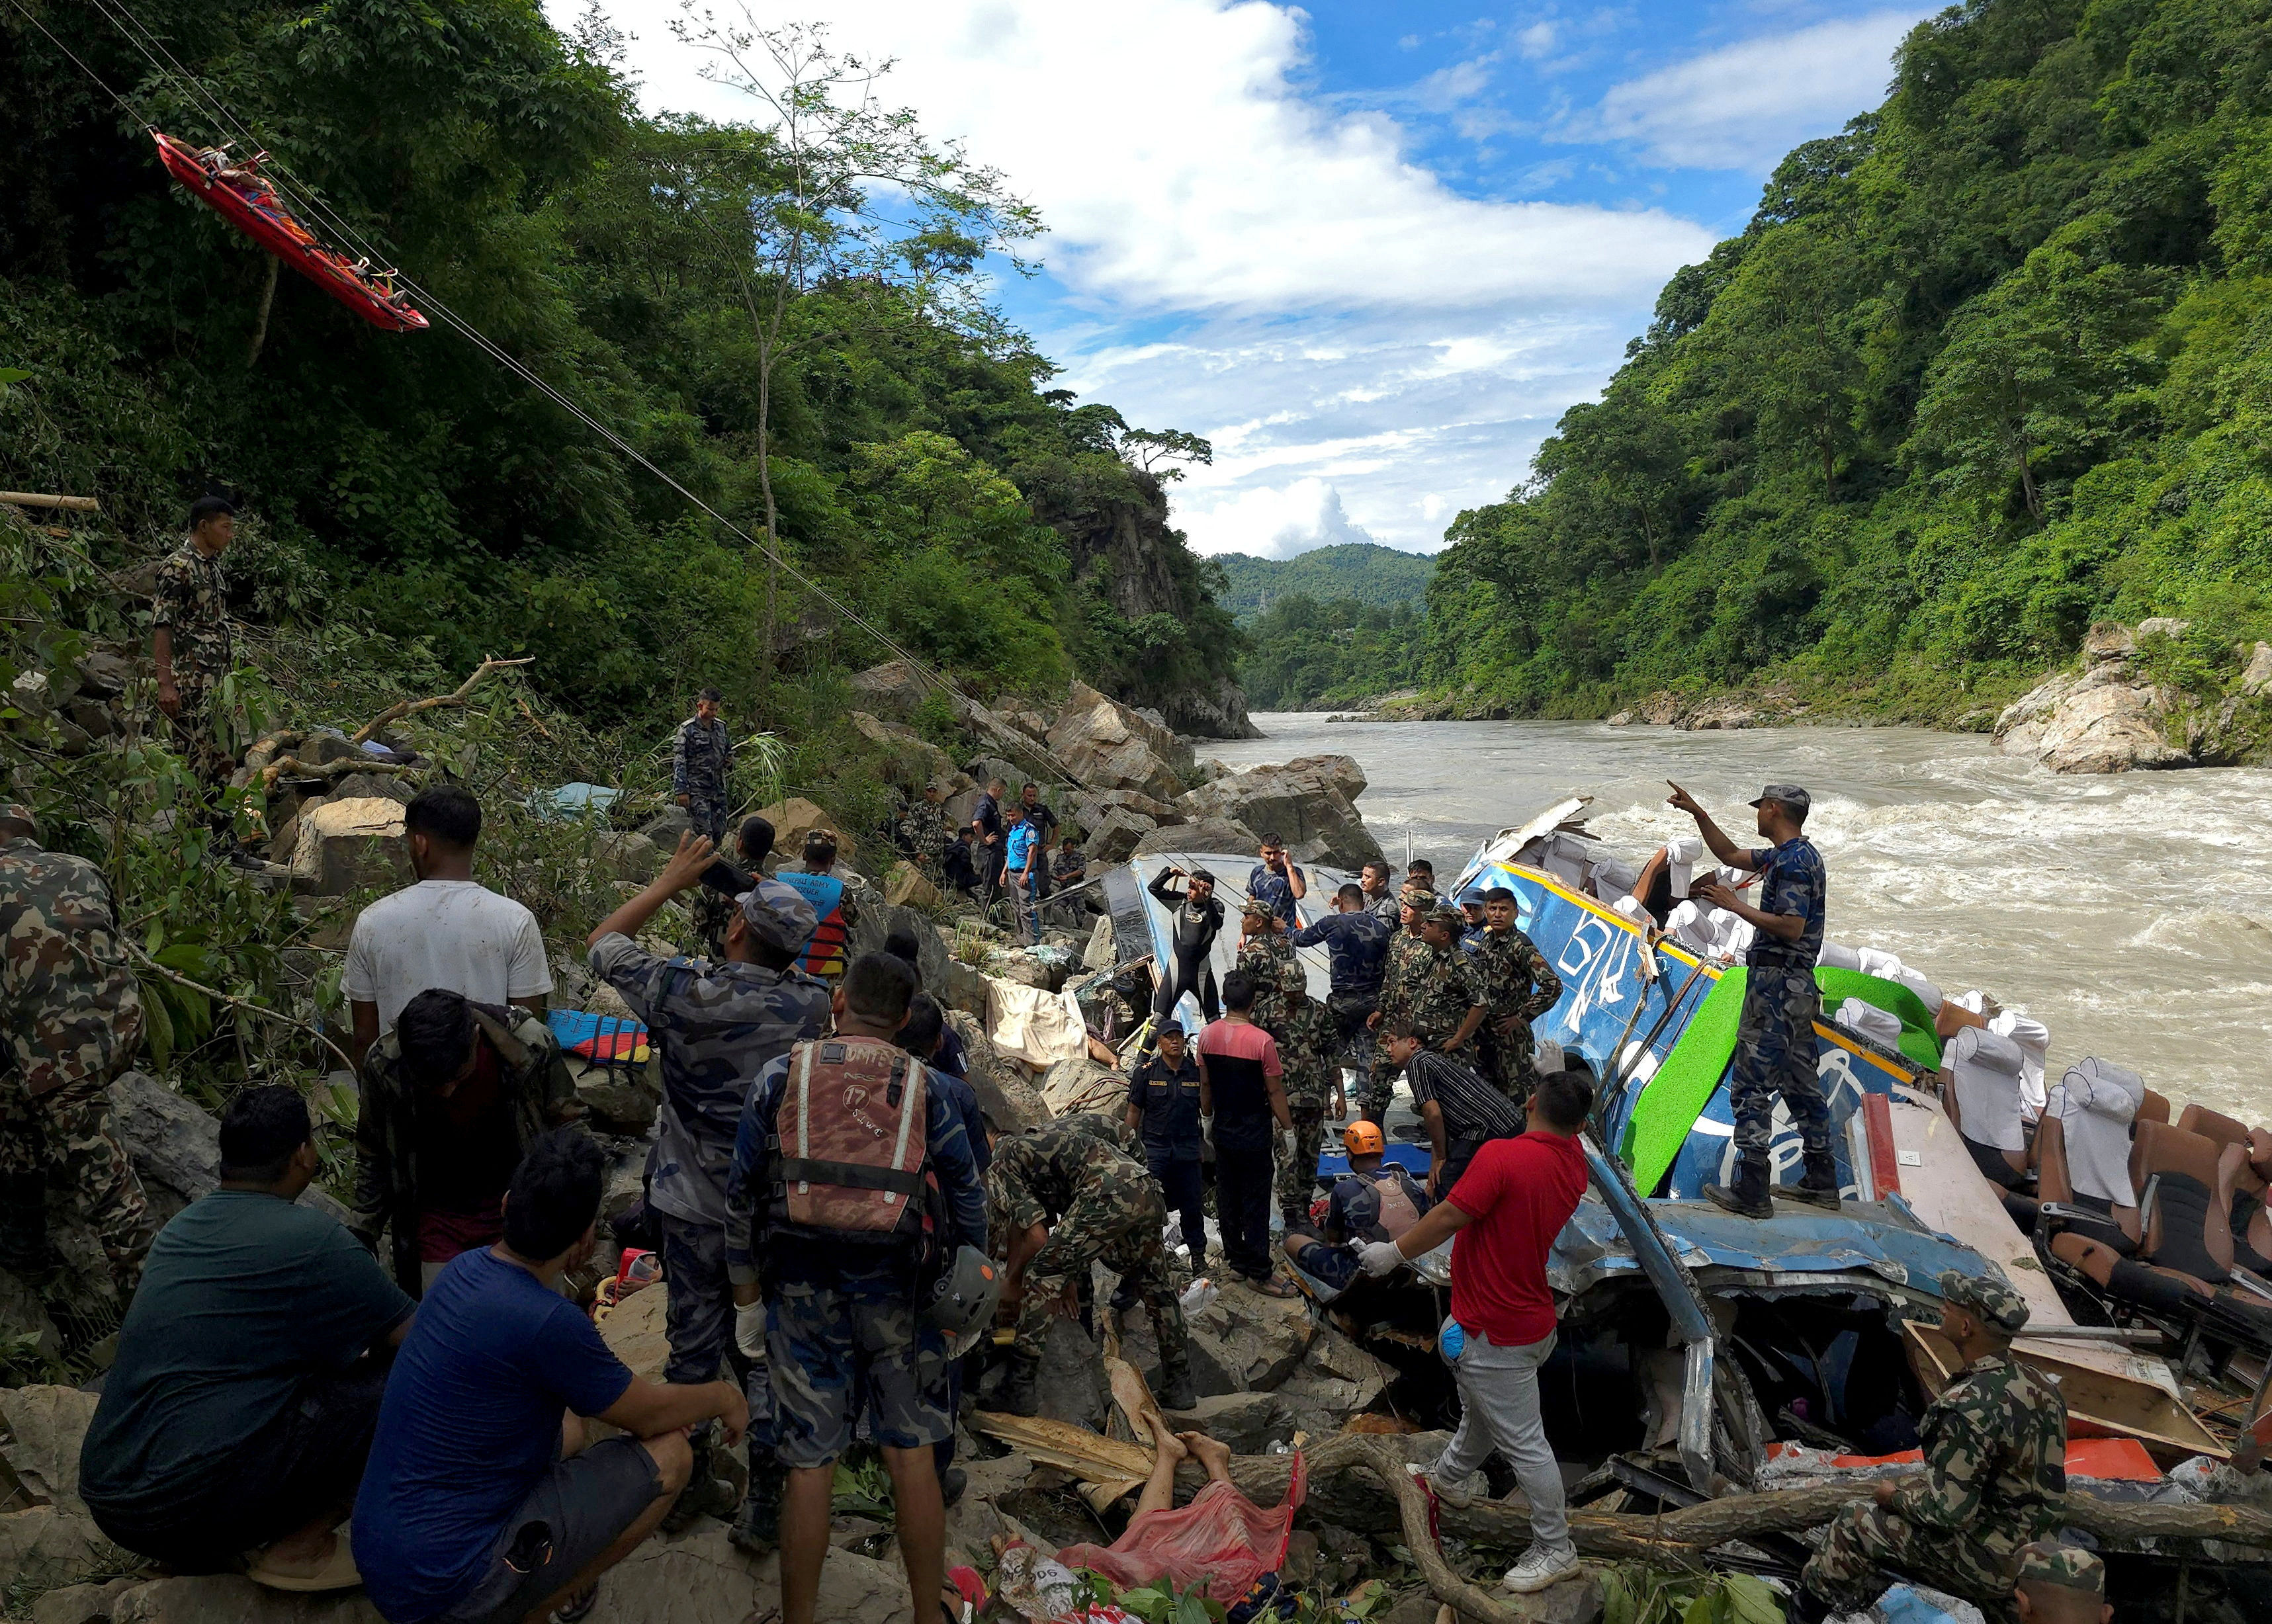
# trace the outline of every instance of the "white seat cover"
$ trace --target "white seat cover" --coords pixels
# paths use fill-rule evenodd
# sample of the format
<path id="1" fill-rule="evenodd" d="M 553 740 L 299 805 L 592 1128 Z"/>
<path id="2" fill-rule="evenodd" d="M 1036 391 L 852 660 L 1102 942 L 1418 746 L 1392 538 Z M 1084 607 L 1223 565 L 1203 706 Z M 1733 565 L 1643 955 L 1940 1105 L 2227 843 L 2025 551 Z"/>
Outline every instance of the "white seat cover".
<path id="1" fill-rule="evenodd" d="M 1999 1151 L 2018 1151 L 2026 1147 L 2020 1107 L 2020 1080 L 2023 1064 L 2020 1047 L 2010 1039 L 1981 1028 L 1967 1028 L 1956 1034 L 1947 1051 L 1965 1138 Z"/>
<path id="2" fill-rule="evenodd" d="M 1668 875 L 1671 897 L 1679 900 L 1686 898 L 1694 867 L 1705 855 L 1705 844 L 1700 836 L 1681 836 L 1668 841 L 1665 849 Z"/>
<path id="3" fill-rule="evenodd" d="M 1842 1003 L 1834 1017 L 1836 1024 L 1855 1032 L 1883 1047 L 1896 1047 L 1902 1032 L 1902 1023 L 1897 1016 L 1857 997 L 1850 997 Z"/>
<path id="4" fill-rule="evenodd" d="M 2092 1056 L 2068 1069 L 2059 1084 L 2052 1088 L 2046 1109 L 2060 1121 L 2071 1184 L 2078 1193 L 2134 1209 L 2139 1201 L 2129 1173 L 2132 1130 L 2137 1109 L 2142 1103 L 2146 1088 L 2138 1074 Z"/>
<path id="5" fill-rule="evenodd" d="M 1818 961 L 1819 966 L 1850 971 L 1858 971 L 1860 967 L 1858 950 L 1843 943 L 1826 942 L 1823 945 Z"/>
<path id="6" fill-rule="evenodd" d="M 1716 951 L 1716 940 L 1709 921 L 1710 911 L 1700 903 L 1691 900 L 1682 902 L 1668 914 L 1666 928 L 1674 940 L 1692 952 L 1702 956 L 1710 956 Z"/>
<path id="7" fill-rule="evenodd" d="M 2045 1070 L 2050 1033 L 2044 1025 L 2017 1011 L 2004 1010 L 1988 1021 L 1988 1029 L 2017 1043 L 2022 1053 L 2022 1096 L 2023 1119 L 2033 1123 L 2042 1116 L 2046 1106 Z M 1977 1013 L 1979 1008 L 1968 1005 Z"/>

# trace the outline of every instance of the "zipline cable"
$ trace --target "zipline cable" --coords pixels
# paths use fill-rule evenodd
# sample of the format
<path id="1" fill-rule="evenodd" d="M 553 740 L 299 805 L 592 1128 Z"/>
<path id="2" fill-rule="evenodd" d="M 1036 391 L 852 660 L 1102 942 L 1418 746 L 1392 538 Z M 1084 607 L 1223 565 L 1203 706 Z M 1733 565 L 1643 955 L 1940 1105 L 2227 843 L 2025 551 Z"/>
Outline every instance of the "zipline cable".
<path id="1" fill-rule="evenodd" d="M 603 421 L 517 358 L 415 279 L 397 270 L 392 275 L 409 295 L 495 361 L 553 401 L 622 455 L 638 465 L 732 534 L 737 536 L 854 627 L 909 667 L 922 680 L 975 711 L 985 710 L 960 688 L 782 555 L 776 548 L 722 514 Z M 123 0 L 89 0 L 163 79 L 171 81 L 222 130 L 261 151 L 261 140 L 186 68 Z M 262 167 L 274 186 L 295 209 L 320 221 L 374 264 L 384 257 L 369 240 L 327 205 L 312 186 L 296 177 L 284 162 L 271 156 Z M 146 131 L 154 126 L 34 16 L 22 0 L 11 0 L 15 8 Z M 1033 751 L 1046 767 L 1075 786 L 1083 786 L 1081 777 L 1045 746 L 998 737 L 993 741 L 1016 751 Z"/>

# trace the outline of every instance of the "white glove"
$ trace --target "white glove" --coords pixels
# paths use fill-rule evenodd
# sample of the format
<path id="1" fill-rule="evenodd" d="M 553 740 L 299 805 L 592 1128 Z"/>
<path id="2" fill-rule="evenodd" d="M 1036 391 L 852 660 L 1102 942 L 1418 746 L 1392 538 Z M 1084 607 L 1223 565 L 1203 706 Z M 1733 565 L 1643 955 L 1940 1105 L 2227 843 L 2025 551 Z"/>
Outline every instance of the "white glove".
<path id="1" fill-rule="evenodd" d="M 766 1356 L 766 1324 L 765 1306 L 761 1300 L 736 1307 L 735 1318 L 735 1342 L 739 1352 L 747 1358 L 762 1361 Z"/>
<path id="2" fill-rule="evenodd" d="M 1406 1261 L 1395 1242 L 1384 1240 L 1367 1243 L 1358 1250 L 1357 1258 L 1360 1265 L 1368 1275 L 1382 1278 L 1392 1273 Z"/>

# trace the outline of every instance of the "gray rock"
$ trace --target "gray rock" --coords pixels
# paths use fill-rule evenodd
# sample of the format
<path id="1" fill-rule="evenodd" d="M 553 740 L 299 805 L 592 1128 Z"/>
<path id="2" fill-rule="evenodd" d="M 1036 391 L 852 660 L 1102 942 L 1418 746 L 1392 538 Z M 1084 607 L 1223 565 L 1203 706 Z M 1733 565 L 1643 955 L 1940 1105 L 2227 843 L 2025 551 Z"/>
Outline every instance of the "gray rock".
<path id="1" fill-rule="evenodd" d="M 68 719 L 91 739 L 108 739 L 117 731 L 116 719 L 109 709 L 101 702 L 86 698 L 74 698 L 64 706 L 64 712 Z"/>
<path id="2" fill-rule="evenodd" d="M 1051 1114 L 1021 1063 L 1001 1054 L 985 1032 L 983 1019 L 958 1007 L 945 1010 L 947 1022 L 960 1037 L 968 1051 L 969 1079 L 982 1109 L 1002 1133 L 1015 1134 L 1049 1121 Z"/>
<path id="3" fill-rule="evenodd" d="M 326 797 L 333 800 L 363 799 L 392 800 L 407 806 L 416 793 L 416 786 L 402 775 L 389 773 L 354 772 L 344 776 L 333 784 Z"/>
<path id="4" fill-rule="evenodd" d="M 1059 1317 L 1050 1322 L 1037 1383 L 1041 1416 L 1101 1431 L 1111 1401 L 1101 1348 L 1076 1320 Z"/>
<path id="5" fill-rule="evenodd" d="M 40 1505 L 0 1516 L 0 1579 L 30 1595 L 78 1583 L 116 1553 L 87 1514 L 59 1506 Z"/>
<path id="6" fill-rule="evenodd" d="M 333 795 L 303 808 L 298 817 L 298 837 L 292 860 L 296 886 L 315 896 L 341 896 L 366 888 L 390 889 L 408 884 L 414 880 L 403 839 L 402 804 L 389 796 L 344 798 Z"/>
<path id="7" fill-rule="evenodd" d="M 1162 722 L 1149 719 L 1077 681 L 1048 734 L 1049 748 L 1091 789 L 1135 791 L 1162 801 L 1172 800 L 1187 788 L 1193 766 L 1190 748 Z"/>
<path id="8" fill-rule="evenodd" d="M 1087 826 L 1087 837 L 1083 850 L 1090 864 L 1109 865 L 1124 862 L 1139 852 L 1144 840 L 1160 828 L 1159 823 L 1149 816 L 1117 807 L 1104 808 L 1097 820 Z"/>
<path id="9" fill-rule="evenodd" d="M 2188 751 L 2169 742 L 2165 732 L 2172 708 L 2157 687 L 2132 677 L 2125 654 L 2097 657 L 2081 673 L 2055 675 L 2007 708 L 1997 719 L 1993 740 L 2007 753 L 2030 755 L 2054 772 L 2099 774 L 2194 764 Z"/>
<path id="10" fill-rule="evenodd" d="M 904 720 L 920 704 L 930 687 L 918 668 L 910 661 L 893 660 L 859 673 L 849 679 L 849 684 L 869 712 Z"/>
<path id="11" fill-rule="evenodd" d="M 183 1208 L 218 1187 L 218 1121 L 212 1114 L 147 1074 L 129 1070 L 110 1085 L 114 1127 L 129 1154 L 143 1188 L 153 1225 L 161 1225 Z M 299 1203 L 345 1221 L 347 1211 L 335 1200 L 312 1186 L 299 1197 Z"/>
<path id="12" fill-rule="evenodd" d="M 1179 798 L 1177 805 L 1195 823 L 1219 818 L 1232 820 L 1259 833 L 1279 833 L 1297 860 L 1354 868 L 1383 854 L 1376 839 L 1366 831 L 1354 803 L 1367 784 L 1361 768 L 1347 756 L 1327 755 L 1297 759 L 1281 766 L 1259 766 L 1215 779 Z"/>
<path id="13" fill-rule="evenodd" d="M 1635 713 L 1629 708 L 1615 712 L 1606 719 L 1606 725 L 1614 727 L 1626 727 L 1633 725 L 1637 719 Z"/>
<path id="14" fill-rule="evenodd" d="M 98 652 L 85 656 L 78 663 L 81 693 L 91 697 L 106 700 L 118 697 L 125 692 L 134 675 L 134 667 L 131 661 L 116 653 Z"/>
<path id="15" fill-rule="evenodd" d="M 1137 842 L 1132 855 L 1188 853 L 1243 853 L 1256 851 L 1259 835 L 1244 823 L 1220 815 L 1186 823 L 1159 828 L 1146 834 Z"/>
<path id="16" fill-rule="evenodd" d="M 675 851 L 680 838 L 692 828 L 691 821 L 686 810 L 673 804 L 642 826 L 639 831 L 658 847 L 667 851 Z M 729 830 L 729 839 L 734 831 Z"/>
<path id="17" fill-rule="evenodd" d="M 0 1422 L 4 1422 L 8 1438 L 0 1446 L 0 1456 L 22 1490 L 39 1501 L 68 1513 L 84 1516 L 87 1511 L 78 1493 L 80 1448 L 98 1401 L 98 1395 L 64 1386 L 41 1384 L 0 1391 Z"/>
<path id="18" fill-rule="evenodd" d="M 1276 1394 L 1265 1391 L 1236 1391 L 1201 1397 L 1191 1410 L 1165 1412 L 1177 1430 L 1198 1430 L 1222 1441 L 1237 1455 L 1263 1454 L 1272 1442 L 1289 1443 L 1297 1423 L 1291 1407 Z"/>
<path id="19" fill-rule="evenodd" d="M 131 1576 L 114 1579 L 107 1583 L 75 1584 L 49 1592 L 33 1604 L 31 1613 L 33 1624 L 108 1624 L 119 1598 L 143 1581 Z"/>
<path id="20" fill-rule="evenodd" d="M 594 860 L 617 878 L 643 885 L 652 880 L 665 862 L 665 853 L 644 833 L 610 831 L 598 835 L 594 846 Z"/>
<path id="21" fill-rule="evenodd" d="M 643 1136 L 653 1126 L 659 1112 L 660 1098 L 646 1084 L 643 1068 L 622 1068 L 594 1065 L 582 1066 L 570 1062 L 577 1098 L 602 1129 L 623 1134 Z"/>
<path id="22" fill-rule="evenodd" d="M 1114 968 L 1117 963 L 1117 949 L 1112 921 L 1109 916 L 1099 916 L 1083 952 L 1082 969 L 1092 972 Z"/>
<path id="23" fill-rule="evenodd" d="M 317 734 L 307 738 L 294 752 L 303 762 L 312 766 L 324 766 L 339 760 L 362 759 L 364 754 L 346 738 L 335 734 Z"/>
<path id="24" fill-rule="evenodd" d="M 2251 697 L 2261 697 L 2272 688 L 2272 644 L 2261 641 L 2255 644 L 2242 677 L 2243 692 Z"/>
<path id="25" fill-rule="evenodd" d="M 264 1589 L 238 1575 L 167 1577 L 137 1584 L 114 1599 L 111 1624 L 385 1624 L 379 1613 L 360 1590 L 321 1595 L 295 1595 Z"/>
<path id="26" fill-rule="evenodd" d="M 1195 1383 L 1203 1393 L 1270 1390 L 1292 1375 L 1310 1342 L 1313 1329 L 1304 1299 L 1271 1299 L 1235 1278 L 1227 1280 L 1218 1299 L 1200 1315 L 1185 1316 L 1192 1345 Z"/>

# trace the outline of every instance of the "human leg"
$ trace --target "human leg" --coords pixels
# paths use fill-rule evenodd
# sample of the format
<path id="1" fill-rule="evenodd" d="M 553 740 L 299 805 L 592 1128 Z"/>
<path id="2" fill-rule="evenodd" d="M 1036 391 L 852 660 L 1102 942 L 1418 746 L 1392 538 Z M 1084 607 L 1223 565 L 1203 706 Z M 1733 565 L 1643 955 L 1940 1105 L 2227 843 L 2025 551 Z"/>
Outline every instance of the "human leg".
<path id="1" fill-rule="evenodd" d="M 822 1563 L 828 1549 L 830 1501 L 835 1461 L 851 1442 L 856 1417 L 859 1357 L 853 1304 L 841 1293 L 816 1286 L 786 1283 L 774 1288 L 767 1299 L 766 1368 L 769 1374 L 776 1454 L 787 1472 L 780 1522 L 783 1624 L 812 1624 Z"/>
<path id="2" fill-rule="evenodd" d="M 1174 1485 L 1177 1468 L 1188 1454 L 1185 1447 L 1161 1417 L 1147 1412 L 1144 1419 L 1152 1434 L 1155 1456 L 1152 1470 L 1132 1513 L 1132 1519 L 1147 1512 L 1172 1509 L 1174 1501 Z"/>
<path id="3" fill-rule="evenodd" d="M 929 1448 L 906 1449 L 885 1445 L 879 1449 L 893 1486 L 895 1533 L 912 1598 L 921 1617 L 925 1599 L 941 1597 L 945 1583 L 944 1539 L 944 1502 L 941 1486 Z"/>
<path id="4" fill-rule="evenodd" d="M 1879 1565 L 1890 1558 L 1894 1543 L 1887 1524 L 1901 1520 L 1867 1499 L 1849 1501 L 1829 1525 L 1822 1547 L 1806 1562 L 1801 1576 L 1802 1594 L 1839 1613 L 1863 1612 L 1872 1606 L 1886 1587 Z"/>
<path id="5" fill-rule="evenodd" d="M 1276 1173 L 1277 1191 L 1282 1215 L 1289 1226 L 1308 1217 L 1318 1181 L 1318 1166 L 1323 1142 L 1323 1107 L 1304 1106 L 1290 1110 L 1294 1126 L 1293 1144 L 1282 1154 Z"/>
<path id="6" fill-rule="evenodd" d="M 656 1212 L 662 1232 L 662 1258 L 667 1285 L 666 1322 L 669 1352 L 663 1379 L 671 1383 L 696 1384 L 717 1379 L 732 1350 L 733 1304 L 725 1264 L 723 1227 Z M 715 1428 L 706 1422 L 689 1436 L 694 1456 L 688 1489 L 671 1510 L 665 1531 L 677 1532 L 702 1516 L 732 1516 L 739 1501 L 732 1483 L 714 1471 Z"/>
<path id="7" fill-rule="evenodd" d="M 1268 1279 L 1272 1268 L 1267 1249 L 1268 1205 L 1274 1151 L 1268 1147 L 1227 1147 L 1218 1143 L 1216 1149 L 1217 1210 L 1225 1263 L 1230 1269 L 1251 1280 Z"/>
<path id="8" fill-rule="evenodd" d="M 1775 1082 L 1803 1143 L 1804 1168 L 1802 1181 L 1790 1193 L 1817 1204 L 1836 1207 L 1839 1198 L 1839 1187 L 1831 1145 L 1829 1111 L 1820 1088 L 1813 1029 L 1820 1009 L 1820 993 L 1811 971 L 1782 972 L 1777 1000 L 1782 1027 L 1781 1063 Z"/>
<path id="9" fill-rule="evenodd" d="M 1132 1289 L 1146 1306 L 1161 1355 L 1162 1402 L 1170 1408 L 1186 1409 L 1198 1401 L 1190 1374 L 1188 1332 L 1178 1298 L 1169 1276 L 1165 1246 L 1162 1235 L 1164 1212 L 1155 1199 L 1152 1204 L 1133 1213 L 1118 1245 L 1107 1253 L 1104 1262 L 1122 1274 L 1123 1290 Z"/>
<path id="10" fill-rule="evenodd" d="M 1177 1213 L 1194 1275 L 1204 1272 L 1207 1251 L 1202 1169 L 1197 1158 L 1178 1158 L 1169 1152 L 1147 1152 L 1147 1166 L 1161 1186 L 1166 1207 Z"/>
<path id="11" fill-rule="evenodd" d="M 132 1295 L 150 1240 L 144 1193 L 127 1153 L 114 1132 L 107 1079 L 91 1074 L 71 1082 L 31 1102 L 40 1114 L 47 1164 L 61 1169 L 70 1211 L 100 1239 L 122 1304 Z"/>
<path id="12" fill-rule="evenodd" d="M 1774 1213 L 1768 1194 L 1772 1103 L 1782 1073 L 1785 1040 L 1778 980 L 1774 971 L 1756 969 L 1747 971 L 1730 1084 L 1734 1124 L 1731 1148 L 1736 1167 L 1730 1186 L 1707 1185 L 1706 1194 L 1715 1203 L 1744 1216 L 1766 1218 Z"/>

